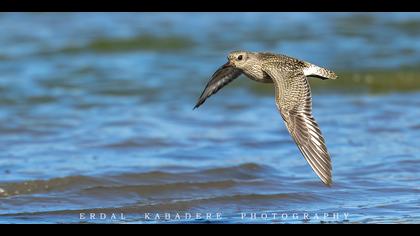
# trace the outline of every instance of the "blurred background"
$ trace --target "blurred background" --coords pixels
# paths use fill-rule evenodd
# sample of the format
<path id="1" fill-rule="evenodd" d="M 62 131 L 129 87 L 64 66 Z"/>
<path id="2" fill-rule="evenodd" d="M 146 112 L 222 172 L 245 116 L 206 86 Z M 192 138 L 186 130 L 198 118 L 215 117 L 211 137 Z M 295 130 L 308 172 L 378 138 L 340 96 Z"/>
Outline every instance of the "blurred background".
<path id="1" fill-rule="evenodd" d="M 34 223 L 99 222 L 94 220 L 79 220 L 79 212 L 125 213 L 126 219 L 99 221 L 133 223 L 156 222 L 143 220 L 144 212 L 221 212 L 227 223 L 283 222 L 279 220 L 240 220 L 240 212 L 350 213 L 348 221 L 341 218 L 337 222 L 376 223 L 418 223 L 420 219 L 420 173 L 420 77 L 420 13 L 2 13 L 0 17 L 0 223 Z M 334 81 L 312 78 L 314 114 L 324 134 L 333 162 L 333 188 L 323 186 L 299 152 L 286 130 L 274 102 L 273 85 L 256 83 L 242 76 L 209 99 L 197 110 L 191 110 L 212 73 L 225 62 L 228 52 L 239 49 L 276 52 L 299 58 L 336 71 L 340 78 Z M 308 222 L 328 222 L 329 219 L 312 219 Z M 286 223 L 302 222 L 301 218 Z"/>

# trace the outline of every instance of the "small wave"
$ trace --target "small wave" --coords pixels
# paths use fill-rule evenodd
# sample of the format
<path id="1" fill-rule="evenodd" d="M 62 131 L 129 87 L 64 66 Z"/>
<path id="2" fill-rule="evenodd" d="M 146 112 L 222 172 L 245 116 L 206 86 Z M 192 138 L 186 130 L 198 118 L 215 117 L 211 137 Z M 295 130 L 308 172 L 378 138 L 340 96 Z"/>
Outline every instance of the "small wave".
<path id="1" fill-rule="evenodd" d="M 125 194 L 130 194 L 135 193 L 141 196 L 162 196 L 165 192 L 173 194 L 184 194 L 188 191 L 208 191 L 214 189 L 218 190 L 222 190 L 228 188 L 232 188 L 242 183 L 240 181 L 232 180 L 224 180 L 220 181 L 216 181 L 200 182 L 195 181 L 183 182 L 179 182 L 164 184 L 140 185 L 127 185 L 105 186 L 96 186 L 87 188 L 81 191 L 85 193 L 91 194 L 96 196 L 107 195 L 113 192 L 124 195 Z"/>
<path id="2" fill-rule="evenodd" d="M 249 171 L 258 172 L 270 170 L 274 170 L 272 168 L 266 165 L 263 165 L 255 163 L 244 163 L 236 166 L 226 167 L 208 169 L 203 172 L 206 173 L 219 173 L 223 172 L 242 171 Z"/>
<path id="3" fill-rule="evenodd" d="M 67 177 L 59 178 L 55 178 L 47 180 L 37 180 L 21 182 L 1 184 L 0 187 L 0 197 L 7 197 L 16 195 L 29 194 L 42 193 L 61 190 L 69 190 L 76 187 L 79 188 L 79 187 L 96 185 L 102 183 L 101 180 L 94 177 L 78 176 L 69 176 Z"/>
<path id="4" fill-rule="evenodd" d="M 113 143 L 104 145 L 102 147 L 115 149 L 114 148 L 122 149 L 127 148 L 156 148 L 165 147 L 173 145 L 173 143 L 169 143 L 169 142 L 162 139 L 146 139 L 142 140 L 139 138 L 137 139 L 129 139 L 118 142 Z"/>
<path id="5" fill-rule="evenodd" d="M 420 124 L 418 124 L 410 126 L 410 129 L 416 130 L 420 130 Z"/>
<path id="6" fill-rule="evenodd" d="M 90 193 L 108 193 L 112 191 L 134 193 L 157 193 L 160 191 L 176 191 L 181 192 L 188 189 L 194 190 L 205 189 L 222 189 L 245 183 L 252 183 L 260 180 L 259 175 L 263 175 L 266 171 L 272 171 L 269 167 L 260 165 L 253 163 L 246 163 L 237 166 L 205 169 L 183 168 L 180 172 L 160 171 L 153 170 L 139 173 L 125 173 L 113 175 L 97 176 L 93 177 L 89 176 L 70 176 L 45 180 L 36 180 L 30 181 L 0 184 L 0 197 L 7 197 L 11 196 L 59 191 L 84 191 Z"/>
<path id="7" fill-rule="evenodd" d="M 241 180 L 260 179 L 262 175 L 267 176 L 271 173 L 275 172 L 275 169 L 268 166 L 254 163 L 245 163 L 227 167 L 217 167 L 204 169 L 191 167 L 187 168 L 186 167 L 180 168 L 171 167 L 171 168 L 160 167 L 160 170 L 152 170 L 147 172 L 135 173 L 124 173 L 113 177 L 120 181 L 133 182 L 143 181 L 143 183 L 157 182 L 162 181 L 182 181 L 197 180 L 201 179 L 206 180 L 213 180 L 230 179 Z M 161 170 L 165 169 L 165 171 Z"/>
<path id="8" fill-rule="evenodd" d="M 380 127 L 376 127 L 374 128 L 368 128 L 367 131 L 371 133 L 400 133 L 404 132 L 404 130 L 399 128 Z"/>

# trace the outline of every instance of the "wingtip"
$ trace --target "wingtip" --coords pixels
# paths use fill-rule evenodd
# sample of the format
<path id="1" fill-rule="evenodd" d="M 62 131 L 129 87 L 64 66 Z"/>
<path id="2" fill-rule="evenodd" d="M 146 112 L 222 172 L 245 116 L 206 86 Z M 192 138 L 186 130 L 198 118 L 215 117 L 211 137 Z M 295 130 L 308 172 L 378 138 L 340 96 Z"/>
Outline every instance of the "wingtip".
<path id="1" fill-rule="evenodd" d="M 199 100 L 196 104 L 193 109 L 194 110 L 198 108 L 203 104 L 205 100 L 199 99 Z"/>
<path id="2" fill-rule="evenodd" d="M 201 103 L 197 103 L 193 108 L 193 110 L 197 109 L 198 108 L 203 104 Z"/>
<path id="3" fill-rule="evenodd" d="M 332 180 L 333 179 L 329 179 L 327 180 L 322 180 L 322 181 L 326 187 L 327 187 L 331 188 L 333 183 Z"/>

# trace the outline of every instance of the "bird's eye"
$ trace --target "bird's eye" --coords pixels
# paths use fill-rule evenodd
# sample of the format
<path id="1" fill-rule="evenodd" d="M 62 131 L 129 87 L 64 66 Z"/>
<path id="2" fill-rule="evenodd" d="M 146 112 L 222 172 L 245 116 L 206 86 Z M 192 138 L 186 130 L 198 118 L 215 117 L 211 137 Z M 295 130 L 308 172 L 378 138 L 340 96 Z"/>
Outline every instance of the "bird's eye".
<path id="1" fill-rule="evenodd" d="M 243 56 L 241 55 L 239 55 L 237 59 L 240 60 L 242 60 Z"/>

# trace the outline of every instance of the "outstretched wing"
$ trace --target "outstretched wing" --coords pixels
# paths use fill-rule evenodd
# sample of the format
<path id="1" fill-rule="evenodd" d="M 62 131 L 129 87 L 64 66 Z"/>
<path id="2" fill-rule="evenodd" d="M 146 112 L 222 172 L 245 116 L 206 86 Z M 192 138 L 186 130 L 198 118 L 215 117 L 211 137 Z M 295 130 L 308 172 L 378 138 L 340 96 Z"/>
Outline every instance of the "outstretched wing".
<path id="1" fill-rule="evenodd" d="M 242 72 L 241 70 L 236 68 L 229 65 L 229 63 L 227 63 L 216 70 L 216 71 L 212 76 L 210 80 L 207 84 L 204 90 L 198 100 L 194 108 L 194 109 L 197 108 L 204 103 L 207 98 L 214 94 L 218 91 L 223 87 L 232 81 L 239 76 Z"/>
<path id="2" fill-rule="evenodd" d="M 273 79 L 276 90 L 276 104 L 279 110 L 288 130 L 302 154 L 311 167 L 319 177 L 323 183 L 329 186 L 332 184 L 332 169 L 331 160 L 320 129 L 312 114 L 312 102 L 310 88 L 306 77 L 301 72 L 293 73 L 286 73 L 277 71 L 276 67 L 272 66 L 267 66 L 264 71 Z"/>

